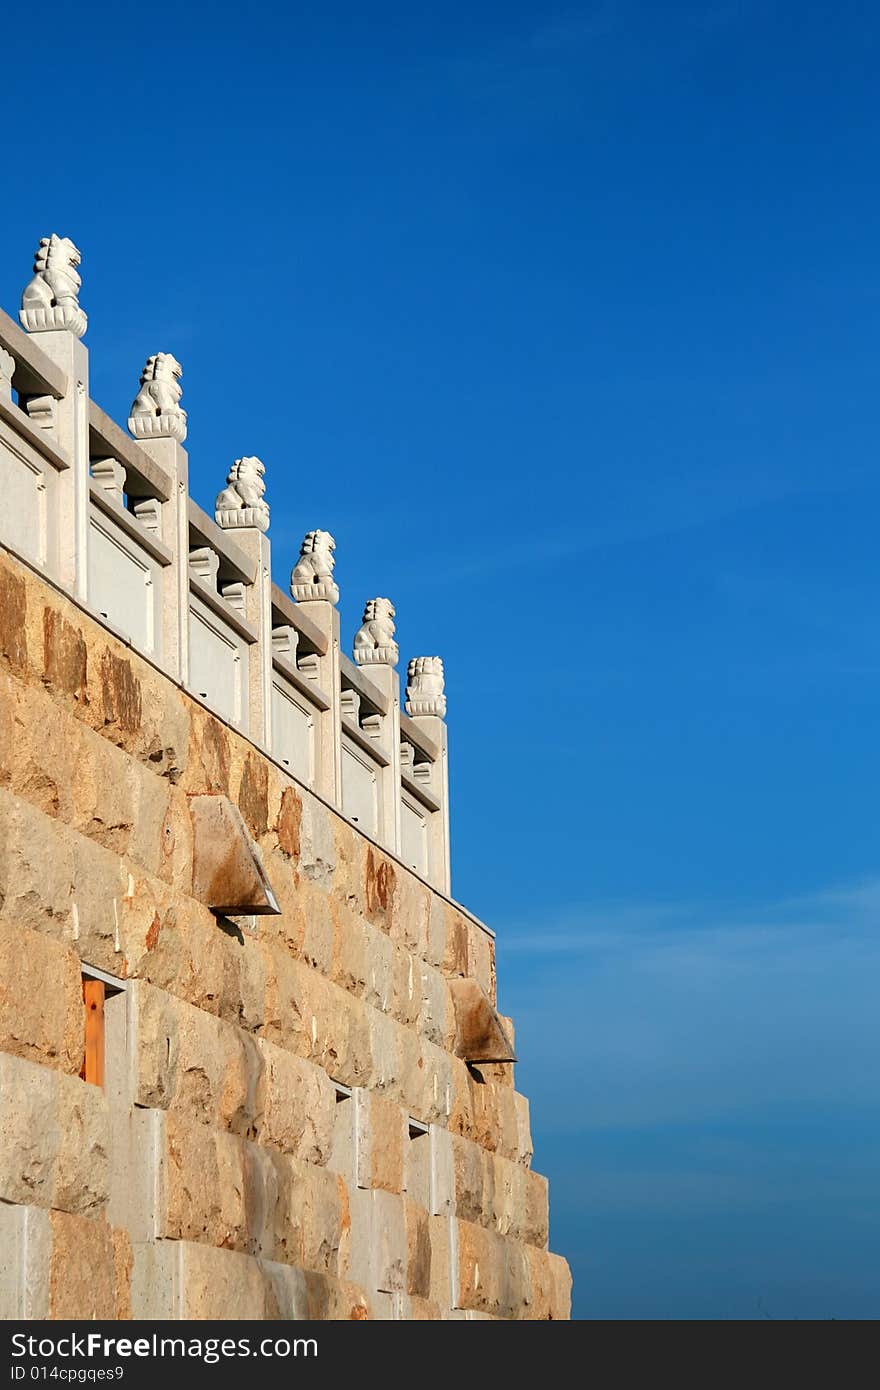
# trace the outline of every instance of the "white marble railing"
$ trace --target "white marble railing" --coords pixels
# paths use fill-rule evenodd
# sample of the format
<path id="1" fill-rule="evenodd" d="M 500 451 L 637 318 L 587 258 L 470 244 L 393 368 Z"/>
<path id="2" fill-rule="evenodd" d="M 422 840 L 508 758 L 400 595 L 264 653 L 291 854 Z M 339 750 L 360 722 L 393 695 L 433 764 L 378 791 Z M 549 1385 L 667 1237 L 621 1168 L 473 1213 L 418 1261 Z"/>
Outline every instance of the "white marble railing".
<path id="1" fill-rule="evenodd" d="M 89 398 L 86 316 L 79 304 L 79 253 L 70 241 L 53 236 L 42 241 L 20 311 L 21 329 L 0 310 L 0 543 L 46 575 L 108 627 L 325 799 L 440 890 L 449 893 L 449 817 L 443 664 L 434 656 L 409 662 L 406 713 L 401 711 L 394 607 L 383 597 L 367 601 L 350 659 L 341 652 L 334 539 L 327 531 L 309 531 L 293 567 L 289 595 L 272 583 L 264 465 L 253 456 L 234 460 L 210 517 L 189 497 L 180 363 L 162 352 L 146 361 L 125 432 Z"/>

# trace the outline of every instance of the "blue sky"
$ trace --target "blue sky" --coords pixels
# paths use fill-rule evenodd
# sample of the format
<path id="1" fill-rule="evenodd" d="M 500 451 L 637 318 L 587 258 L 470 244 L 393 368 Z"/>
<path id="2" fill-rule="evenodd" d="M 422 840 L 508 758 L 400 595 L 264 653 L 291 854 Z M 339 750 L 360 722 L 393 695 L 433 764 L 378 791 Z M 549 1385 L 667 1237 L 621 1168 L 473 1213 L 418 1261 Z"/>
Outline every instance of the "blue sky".
<path id="1" fill-rule="evenodd" d="M 0 227 L 0 302 L 14 313 L 37 237 L 54 229 L 80 244 L 94 398 L 123 421 L 147 353 L 170 350 L 183 362 L 194 493 L 209 505 L 233 456 L 256 452 L 266 461 L 277 581 L 284 584 L 302 532 L 323 525 L 336 534 L 344 631 L 353 634 L 362 600 L 380 592 L 396 600 L 402 654 L 443 653 L 450 697 L 455 893 L 497 929 L 502 1007 L 517 1018 L 521 1087 L 532 1095 L 537 1167 L 551 1176 L 553 1245 L 572 1259 L 578 1317 L 876 1317 L 880 1312 L 877 1199 L 878 750 L 877 384 L 880 289 L 877 68 L 880 20 L 875 6 L 733 3 L 266 5 L 230 9 L 183 4 L 158 16 L 102 3 L 4 15 L 7 190 Z"/>

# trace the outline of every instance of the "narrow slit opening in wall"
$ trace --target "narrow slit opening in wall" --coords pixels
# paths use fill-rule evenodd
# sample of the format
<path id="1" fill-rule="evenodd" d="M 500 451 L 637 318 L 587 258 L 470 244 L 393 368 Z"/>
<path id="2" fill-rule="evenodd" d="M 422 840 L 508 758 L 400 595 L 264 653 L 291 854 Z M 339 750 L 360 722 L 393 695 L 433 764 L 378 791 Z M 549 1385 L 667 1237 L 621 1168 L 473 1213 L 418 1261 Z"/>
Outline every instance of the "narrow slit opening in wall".
<path id="1" fill-rule="evenodd" d="M 83 963 L 81 970 L 85 1041 L 83 1065 L 79 1076 L 86 1082 L 104 1088 L 106 1076 L 106 1029 L 105 1010 L 108 1000 L 123 993 L 126 986 L 126 981 Z"/>
<path id="2" fill-rule="evenodd" d="M 335 1097 L 337 1105 L 344 1101 L 351 1099 L 351 1089 L 340 1083 L 334 1081 L 335 1093 Z"/>
<path id="3" fill-rule="evenodd" d="M 423 1123 L 416 1120 L 410 1117 L 408 1120 L 408 1136 L 410 1140 L 414 1140 L 429 1135 L 429 1127 Z"/>

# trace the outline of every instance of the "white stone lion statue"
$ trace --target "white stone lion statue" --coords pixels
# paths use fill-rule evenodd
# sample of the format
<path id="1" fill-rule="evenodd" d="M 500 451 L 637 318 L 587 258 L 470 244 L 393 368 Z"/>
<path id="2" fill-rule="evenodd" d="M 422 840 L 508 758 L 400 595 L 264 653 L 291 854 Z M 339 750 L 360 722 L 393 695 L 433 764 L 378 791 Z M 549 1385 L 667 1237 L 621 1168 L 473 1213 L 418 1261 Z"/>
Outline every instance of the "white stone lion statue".
<path id="1" fill-rule="evenodd" d="M 408 662 L 406 696 L 406 710 L 412 716 L 433 716 L 441 718 L 445 717 L 446 707 L 444 672 L 442 659 L 438 656 L 413 658 Z"/>
<path id="2" fill-rule="evenodd" d="M 71 239 L 53 235 L 41 238 L 34 260 L 34 275 L 23 291 L 20 314 L 20 322 L 30 332 L 46 331 L 62 328 L 72 331 L 80 338 L 87 328 L 87 316 L 78 304 L 78 295 L 82 282 L 77 269 L 81 261 L 81 253 Z"/>
<path id="3" fill-rule="evenodd" d="M 380 597 L 368 601 L 365 606 L 362 625 L 355 635 L 353 656 L 358 665 L 379 664 L 395 666 L 398 660 L 398 646 L 395 640 L 395 608 L 387 598 Z"/>
<path id="4" fill-rule="evenodd" d="M 215 521 L 223 528 L 254 527 L 265 532 L 269 525 L 270 514 L 268 504 L 263 500 L 266 489 L 264 481 L 265 466 L 261 460 L 254 456 L 246 456 L 235 460 L 227 476 L 227 486 L 218 494 L 215 504 Z"/>
<path id="5" fill-rule="evenodd" d="M 292 571 L 290 584 L 291 594 L 300 602 L 322 599 L 334 603 L 338 602 L 339 590 L 332 577 L 335 564 L 334 552 L 336 547 L 335 539 L 328 531 L 314 530 L 306 534 L 301 545 L 299 558 Z"/>
<path id="6" fill-rule="evenodd" d="M 182 388 L 179 383 L 183 373 L 182 366 L 172 354 L 160 352 L 148 358 L 140 376 L 140 389 L 132 405 L 128 424 L 130 432 L 136 437 L 172 437 L 182 441 L 186 435 L 186 413 L 179 403 L 182 396 Z"/>

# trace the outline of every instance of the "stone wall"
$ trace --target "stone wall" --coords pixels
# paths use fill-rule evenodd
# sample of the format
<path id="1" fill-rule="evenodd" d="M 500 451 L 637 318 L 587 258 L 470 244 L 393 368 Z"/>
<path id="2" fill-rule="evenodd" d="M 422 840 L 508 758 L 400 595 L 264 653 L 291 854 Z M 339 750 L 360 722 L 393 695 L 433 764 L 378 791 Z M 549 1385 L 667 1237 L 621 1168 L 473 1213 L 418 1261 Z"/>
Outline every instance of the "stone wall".
<path id="1" fill-rule="evenodd" d="M 472 978 L 495 1000 L 494 941 L 484 927 L 359 830 L 35 571 L 0 548 L 0 1307 L 5 1318 L 566 1318 L 571 1282 L 566 1261 L 548 1251 L 547 1182 L 532 1170 L 528 1102 L 514 1088 L 511 1063 L 470 1066 L 456 1054 L 455 979 Z M 192 797 L 227 796 L 239 809 L 278 898 L 279 914 L 223 919 L 194 895 Z M 106 1008 L 106 1078 L 103 1088 L 81 1079 L 85 1030 L 81 978 L 84 967 L 112 977 Z"/>

